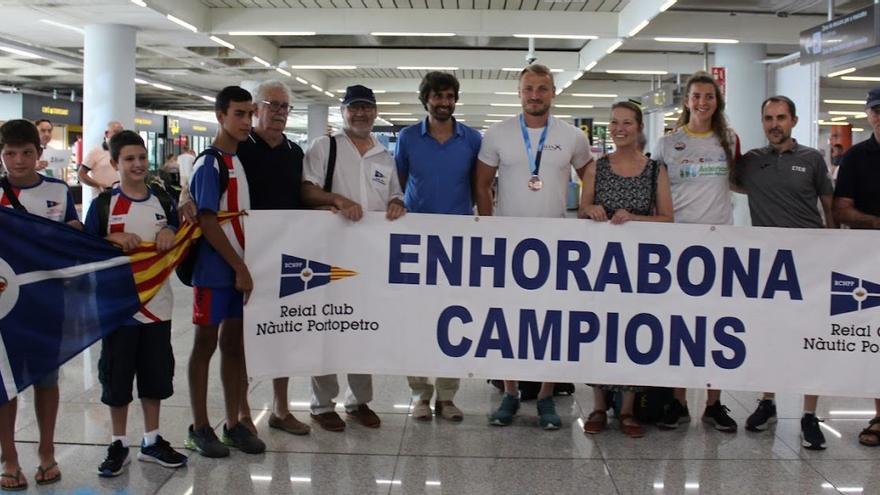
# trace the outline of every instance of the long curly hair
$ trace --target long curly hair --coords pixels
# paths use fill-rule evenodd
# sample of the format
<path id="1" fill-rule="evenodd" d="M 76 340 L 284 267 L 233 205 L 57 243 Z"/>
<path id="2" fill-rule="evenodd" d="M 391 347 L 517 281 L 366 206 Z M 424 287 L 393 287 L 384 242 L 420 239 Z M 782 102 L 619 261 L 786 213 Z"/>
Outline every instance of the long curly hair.
<path id="1" fill-rule="evenodd" d="M 725 101 L 720 87 L 715 79 L 708 72 L 700 71 L 693 74 L 691 78 L 687 81 L 685 95 L 682 101 L 682 111 L 677 123 L 677 127 L 682 127 L 688 124 L 691 116 L 691 112 L 687 105 L 687 103 L 692 85 L 699 83 L 711 84 L 714 88 L 717 105 L 716 109 L 712 116 L 711 123 L 711 129 L 713 133 L 718 139 L 724 151 L 729 170 L 732 175 L 735 168 L 735 152 L 734 148 L 735 144 L 731 142 L 730 136 L 731 132 L 724 114 L 725 106 Z"/>

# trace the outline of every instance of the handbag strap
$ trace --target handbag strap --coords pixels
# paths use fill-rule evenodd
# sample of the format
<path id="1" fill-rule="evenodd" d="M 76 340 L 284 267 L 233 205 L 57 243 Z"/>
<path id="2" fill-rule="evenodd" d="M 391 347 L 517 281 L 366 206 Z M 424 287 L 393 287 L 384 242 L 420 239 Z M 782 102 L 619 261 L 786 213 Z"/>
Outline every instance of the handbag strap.
<path id="1" fill-rule="evenodd" d="M 333 177 L 336 165 L 337 143 L 335 136 L 330 136 L 328 162 L 323 190 L 326 192 L 332 192 Z"/>

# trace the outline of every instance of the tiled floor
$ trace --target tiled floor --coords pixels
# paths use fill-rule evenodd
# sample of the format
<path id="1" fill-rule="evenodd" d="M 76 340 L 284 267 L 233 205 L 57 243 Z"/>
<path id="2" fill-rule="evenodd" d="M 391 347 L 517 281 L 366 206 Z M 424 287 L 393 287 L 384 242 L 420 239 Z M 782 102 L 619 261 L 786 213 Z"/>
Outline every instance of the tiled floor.
<path id="1" fill-rule="evenodd" d="M 210 460 L 192 454 L 189 467 L 174 471 L 134 461 L 123 476 L 107 480 L 94 475 L 109 440 L 109 413 L 101 403 L 96 368 L 99 346 L 94 346 L 62 368 L 62 400 L 57 437 L 59 462 L 64 478 L 58 485 L 37 488 L 31 476 L 30 493 L 235 494 L 253 493 L 504 494 L 793 494 L 880 493 L 880 450 L 859 446 L 855 437 L 871 416 L 873 402 L 865 399 L 821 398 L 819 412 L 829 447 L 821 453 L 801 449 L 799 438 L 800 397 L 779 395 L 779 424 L 770 432 L 725 434 L 712 430 L 697 420 L 706 395 L 701 391 L 691 391 L 689 400 L 695 421 L 679 431 L 665 432 L 649 427 L 647 437 L 636 440 L 625 437 L 614 426 L 600 435 L 585 437 L 577 420 L 592 409 L 590 388 L 580 385 L 574 396 L 556 400 L 565 425 L 561 431 L 545 432 L 538 429 L 533 403 L 525 403 L 515 424 L 505 429 L 487 426 L 486 415 L 498 404 L 501 395 L 483 381 L 464 380 L 456 401 L 467 415 L 460 425 L 443 421 L 417 422 L 408 417 L 410 394 L 403 377 L 376 376 L 374 406 L 384 422 L 377 431 L 351 424 L 343 434 L 314 429 L 309 436 L 297 437 L 269 429 L 266 420 L 271 401 L 271 382 L 252 383 L 250 400 L 261 436 L 269 446 L 266 454 L 251 456 L 235 452 L 228 459 Z M 190 417 L 186 380 L 186 368 L 193 332 L 187 322 L 191 298 L 183 286 L 175 286 L 177 302 L 173 337 L 176 359 L 175 395 L 162 406 L 161 433 L 176 447 L 181 449 Z M 30 477 L 36 465 L 36 431 L 32 410 L 32 393 L 22 395 L 17 435 L 22 463 Z M 756 393 L 725 393 L 722 399 L 741 426 L 755 405 Z M 289 389 L 293 410 L 300 419 L 307 420 L 308 391 L 306 378 L 294 378 Z M 209 414 L 219 430 L 223 405 L 215 355 L 209 393 Z M 142 432 L 140 407 L 132 405 L 128 438 L 134 443 Z"/>

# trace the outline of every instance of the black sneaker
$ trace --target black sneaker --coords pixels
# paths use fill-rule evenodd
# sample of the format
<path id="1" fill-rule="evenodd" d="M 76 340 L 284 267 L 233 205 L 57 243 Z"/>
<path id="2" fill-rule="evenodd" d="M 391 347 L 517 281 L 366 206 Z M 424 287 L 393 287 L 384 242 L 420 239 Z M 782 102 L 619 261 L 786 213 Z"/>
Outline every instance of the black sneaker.
<path id="1" fill-rule="evenodd" d="M 777 421 L 776 407 L 772 399 L 764 399 L 759 401 L 757 409 L 747 418 L 746 425 L 746 429 L 754 432 L 767 430 L 771 424 L 775 424 Z"/>
<path id="2" fill-rule="evenodd" d="M 174 450 L 168 442 L 158 434 L 155 443 L 149 446 L 144 446 L 142 441 L 140 450 L 137 457 L 140 461 L 156 463 L 164 467 L 173 468 L 181 467 L 186 465 L 188 460 L 186 456 Z"/>
<path id="3" fill-rule="evenodd" d="M 187 438 L 184 444 L 185 448 L 196 451 L 204 457 L 213 458 L 225 457 L 229 456 L 230 452 L 228 448 L 219 441 L 213 429 L 208 425 L 196 429 L 190 424 Z"/>
<path id="4" fill-rule="evenodd" d="M 239 422 L 232 429 L 228 429 L 224 423 L 222 441 L 225 446 L 236 448 L 245 453 L 252 454 L 260 454 L 264 452 L 266 448 L 265 443 L 261 440 L 249 429 Z"/>
<path id="5" fill-rule="evenodd" d="M 100 477 L 115 477 L 122 474 L 126 465 L 130 463 L 129 454 L 129 448 L 122 445 L 121 441 L 117 440 L 109 445 L 107 455 L 105 459 L 98 468 L 97 473 Z"/>
<path id="6" fill-rule="evenodd" d="M 730 409 L 720 403 L 720 400 L 716 400 L 713 404 L 706 407 L 702 419 L 705 422 L 712 425 L 717 430 L 725 432 L 737 432 L 737 424 L 735 420 L 729 416 Z"/>
<path id="7" fill-rule="evenodd" d="M 686 405 L 682 405 L 678 399 L 673 398 L 671 403 L 668 405 L 665 413 L 661 420 L 656 424 L 659 428 L 669 430 L 676 429 L 680 424 L 689 423 L 691 419 L 689 413 L 688 407 Z"/>
<path id="8" fill-rule="evenodd" d="M 820 420 L 813 414 L 805 414 L 801 419 L 801 434 L 802 446 L 810 450 L 824 450 L 826 447 L 825 438 L 819 426 Z"/>

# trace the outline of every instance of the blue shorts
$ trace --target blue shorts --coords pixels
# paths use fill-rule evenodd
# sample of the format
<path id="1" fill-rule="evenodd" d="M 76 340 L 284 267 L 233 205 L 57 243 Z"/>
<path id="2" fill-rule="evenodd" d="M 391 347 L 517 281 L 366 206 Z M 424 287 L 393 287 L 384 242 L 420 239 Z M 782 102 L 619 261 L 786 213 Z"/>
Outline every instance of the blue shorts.
<path id="1" fill-rule="evenodd" d="M 243 315 L 243 294 L 232 287 L 217 288 L 193 287 L 194 292 L 193 309 L 193 323 L 197 325 L 219 325 L 224 319 L 241 319 Z"/>

